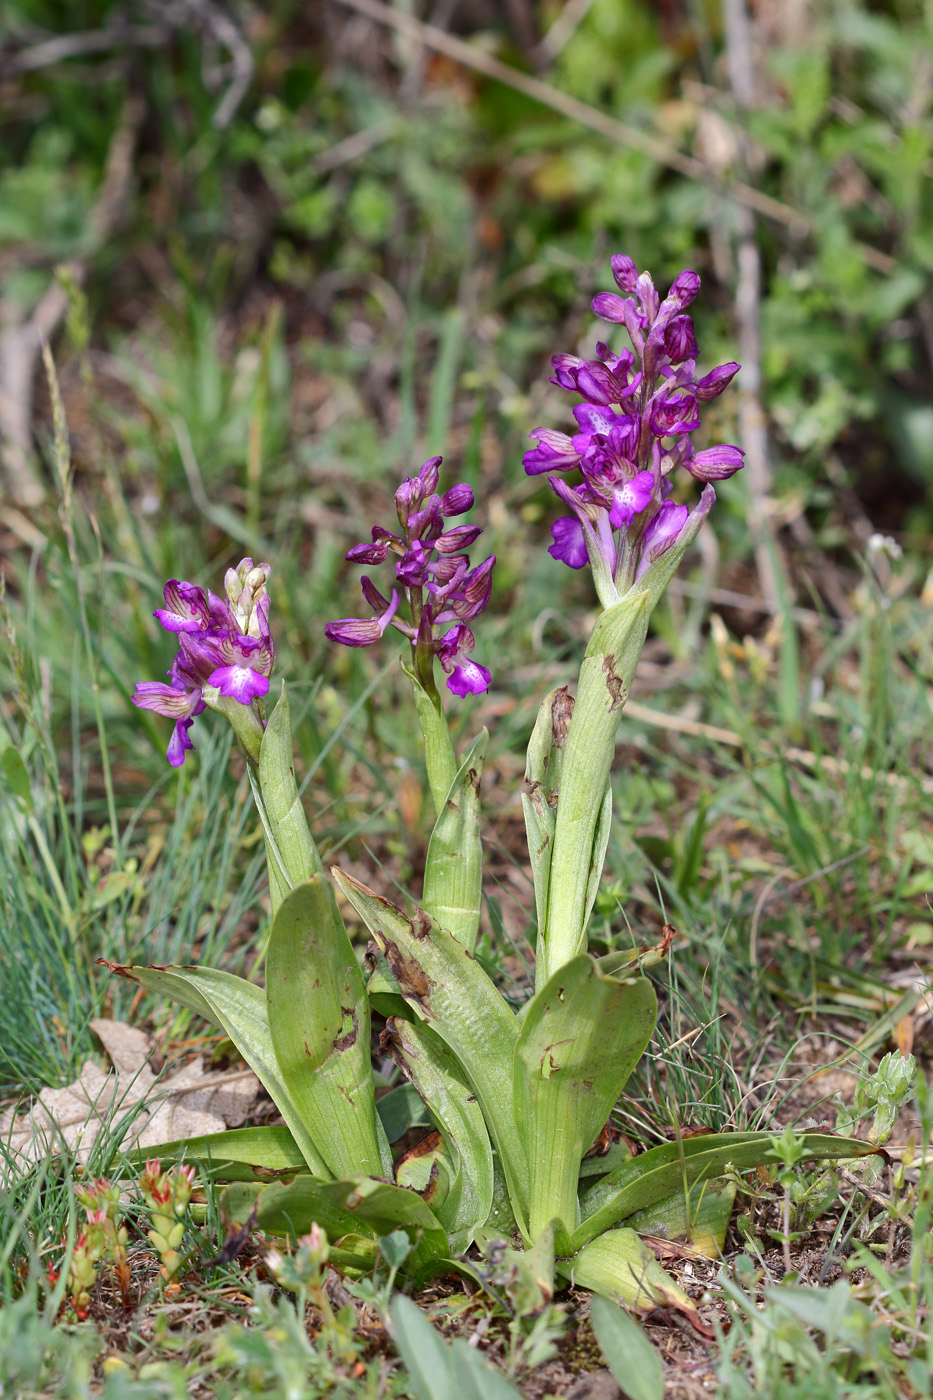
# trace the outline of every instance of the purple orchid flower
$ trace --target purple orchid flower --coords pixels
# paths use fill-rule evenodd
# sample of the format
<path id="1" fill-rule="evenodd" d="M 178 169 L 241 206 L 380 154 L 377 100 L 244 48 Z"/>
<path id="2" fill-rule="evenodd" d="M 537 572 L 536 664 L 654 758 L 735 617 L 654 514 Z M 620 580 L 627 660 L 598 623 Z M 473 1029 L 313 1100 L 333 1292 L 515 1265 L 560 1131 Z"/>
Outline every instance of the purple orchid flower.
<path id="1" fill-rule="evenodd" d="M 166 754 L 173 767 L 182 766 L 186 753 L 194 747 L 188 733 L 195 717 L 213 702 L 212 692 L 247 706 L 267 694 L 276 650 L 268 625 L 269 599 L 265 589 L 271 567 L 246 558 L 225 574 L 225 599 L 188 582 L 170 579 L 164 587 L 164 606 L 153 614 L 165 629 L 177 635 L 179 651 L 169 672 L 170 682 L 139 682 L 131 699 L 135 705 L 175 719 L 175 728 Z"/>
<path id="2" fill-rule="evenodd" d="M 490 597 L 494 555 L 472 568 L 465 552 L 482 533 L 479 527 L 461 524 L 447 528 L 444 520 L 464 514 L 473 506 L 473 491 L 464 483 L 452 486 L 443 496 L 437 495 L 441 457 L 426 461 L 416 476 L 404 480 L 394 495 L 400 530 L 398 536 L 379 526 L 372 527 L 371 540 L 352 547 L 345 556 L 351 562 L 379 565 L 395 555 L 395 588 L 387 599 L 366 575 L 361 580 L 361 589 L 374 615 L 368 619 L 343 618 L 326 624 L 325 633 L 330 640 L 349 646 L 368 646 L 378 641 L 390 625 L 402 633 L 411 643 L 414 671 L 423 688 L 436 697 L 433 675 L 434 658 L 438 659 L 446 675 L 448 688 L 457 696 L 482 693 L 490 687 L 490 672 L 468 656 L 476 644 L 468 624 L 486 608 Z"/>
<path id="3" fill-rule="evenodd" d="M 566 354 L 554 355 L 551 382 L 582 397 L 573 410 L 578 430 L 572 435 L 540 426 L 529 434 L 536 444 L 522 461 L 529 475 L 547 473 L 551 487 L 571 512 L 553 523 L 550 554 L 576 570 L 590 562 L 601 600 L 607 608 L 707 514 L 715 497 L 709 483 L 725 479 L 742 468 L 744 453 L 736 446 L 720 445 L 696 451 L 690 437 L 700 424 L 700 405 L 720 396 L 740 368 L 734 361 L 718 366 L 702 377 L 695 376 L 696 339 L 693 318 L 685 312 L 698 294 L 701 279 L 691 269 L 681 271 L 662 302 L 647 271 L 640 273 L 631 258 L 617 254 L 610 261 L 618 292 L 599 293 L 592 301 L 593 311 L 605 321 L 626 327 L 633 348 L 615 353 L 599 341 L 593 361 Z M 671 475 L 679 466 L 705 486 L 695 511 L 670 501 Z M 582 484 L 571 488 L 562 475 L 576 469 L 582 473 Z"/>

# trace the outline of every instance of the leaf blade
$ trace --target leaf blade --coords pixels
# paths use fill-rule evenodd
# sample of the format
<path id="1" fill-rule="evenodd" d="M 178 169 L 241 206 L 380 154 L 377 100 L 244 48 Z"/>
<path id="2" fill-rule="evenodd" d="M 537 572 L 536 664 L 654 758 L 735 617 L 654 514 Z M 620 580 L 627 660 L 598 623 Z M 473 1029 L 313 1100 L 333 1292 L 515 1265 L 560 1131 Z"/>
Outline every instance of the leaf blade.
<path id="1" fill-rule="evenodd" d="M 272 1042 L 283 1080 L 333 1176 L 341 1177 L 362 1172 L 376 1176 L 387 1174 L 376 1126 L 375 1097 L 370 1051 L 370 1015 L 364 979 L 326 877 L 318 874 L 292 890 L 283 902 L 273 923 L 267 955 L 267 996 Z"/>

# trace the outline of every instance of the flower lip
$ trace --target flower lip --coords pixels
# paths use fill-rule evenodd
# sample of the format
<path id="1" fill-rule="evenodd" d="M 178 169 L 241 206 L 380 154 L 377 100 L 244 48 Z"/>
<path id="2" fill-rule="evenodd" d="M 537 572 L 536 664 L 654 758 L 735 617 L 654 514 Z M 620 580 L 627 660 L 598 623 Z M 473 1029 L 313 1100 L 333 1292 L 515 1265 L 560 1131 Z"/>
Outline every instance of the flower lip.
<path id="1" fill-rule="evenodd" d="M 204 590 L 198 586 L 185 581 L 171 579 L 164 586 L 165 607 L 154 611 L 153 615 L 165 629 L 172 632 L 199 631 L 210 625 L 210 610 Z"/>

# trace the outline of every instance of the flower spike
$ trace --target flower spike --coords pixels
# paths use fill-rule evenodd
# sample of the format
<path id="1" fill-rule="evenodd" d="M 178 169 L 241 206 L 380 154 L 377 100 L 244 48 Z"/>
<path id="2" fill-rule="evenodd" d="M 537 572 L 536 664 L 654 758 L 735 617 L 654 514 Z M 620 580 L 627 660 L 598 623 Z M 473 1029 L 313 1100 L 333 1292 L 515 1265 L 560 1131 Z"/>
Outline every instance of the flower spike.
<path id="1" fill-rule="evenodd" d="M 193 745 L 189 732 L 195 717 L 207 707 L 221 708 L 229 699 L 248 710 L 268 692 L 276 653 L 268 622 L 269 598 L 265 590 L 271 567 L 246 558 L 225 574 L 225 598 L 221 598 L 187 581 L 169 580 L 164 587 L 164 607 L 153 614 L 163 627 L 177 636 L 179 650 L 169 671 L 170 682 L 138 682 L 131 701 L 138 707 L 175 719 L 175 727 L 166 753 L 169 764 L 179 768 Z M 227 711 L 242 738 L 247 727 L 235 724 L 242 711 Z M 254 713 L 249 722 L 261 739 L 261 718 Z"/>
<path id="2" fill-rule="evenodd" d="M 626 328 L 633 347 L 614 354 L 606 343 L 598 342 L 594 361 L 563 353 L 553 356 L 551 382 L 582 396 L 573 411 L 578 431 L 571 435 L 541 426 L 530 432 L 535 445 L 522 459 L 528 475 L 548 474 L 551 487 L 573 513 L 554 522 L 551 555 L 577 570 L 589 560 L 603 607 L 615 604 L 655 561 L 681 538 L 687 519 L 703 519 L 713 500 L 705 493 L 695 513 L 668 500 L 672 487 L 669 475 L 679 466 L 703 484 L 728 478 L 742 468 L 744 454 L 737 446 L 719 445 L 695 452 L 690 436 L 700 425 L 700 405 L 721 395 L 740 367 L 733 362 L 718 366 L 699 379 L 694 373 L 697 350 L 694 321 L 685 311 L 697 296 L 701 280 L 690 268 L 680 272 L 662 303 L 649 273 L 640 273 L 628 255 L 615 255 L 610 264 L 618 291 L 596 294 L 591 307 L 600 319 Z M 578 469 L 583 483 L 572 487 L 558 475 Z"/>
<path id="3" fill-rule="evenodd" d="M 478 526 L 460 524 L 445 528 L 445 519 L 465 514 L 473 505 L 473 490 L 464 483 L 453 485 L 443 496 L 437 495 L 441 457 L 430 458 L 415 476 L 402 481 L 394 496 L 401 534 L 395 535 L 379 526 L 371 528 L 372 543 L 353 546 L 345 557 L 351 562 L 379 565 L 395 554 L 395 583 L 390 600 L 385 598 L 366 575 L 360 580 L 364 597 L 376 615 L 369 619 L 344 618 L 326 624 L 325 633 L 330 640 L 346 646 L 368 646 L 378 641 L 390 625 L 410 638 L 414 671 L 424 689 L 436 698 L 433 676 L 433 659 L 440 660 L 451 693 L 460 696 L 485 692 L 491 681 L 489 670 L 468 658 L 476 642 L 467 624 L 480 614 L 489 603 L 494 556 L 471 569 L 466 552 L 482 532 Z M 571 449 L 565 460 L 576 462 L 569 438 L 554 433 Z M 451 622 L 457 624 L 448 631 L 442 629 Z"/>

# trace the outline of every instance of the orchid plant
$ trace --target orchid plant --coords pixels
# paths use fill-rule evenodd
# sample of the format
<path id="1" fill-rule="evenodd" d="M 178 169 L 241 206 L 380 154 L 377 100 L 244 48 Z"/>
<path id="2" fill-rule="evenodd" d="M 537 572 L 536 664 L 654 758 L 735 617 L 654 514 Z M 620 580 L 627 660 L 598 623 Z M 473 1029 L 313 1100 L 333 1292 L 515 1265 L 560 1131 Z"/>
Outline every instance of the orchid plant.
<path id="1" fill-rule="evenodd" d="M 648 275 L 623 256 L 611 259 L 617 291 L 595 297 L 595 314 L 628 332 L 631 349 L 598 343 L 594 360 L 557 354 L 552 382 L 578 395 L 575 435 L 537 427 L 524 464 L 528 474 L 544 473 L 567 512 L 553 526 L 552 556 L 575 570 L 590 566 L 600 607 L 574 690 L 561 686 L 543 699 L 528 748 L 523 800 L 538 927 L 534 994 L 516 1012 L 474 954 L 483 904 L 479 789 L 488 734 L 484 731 L 457 757 L 451 740 L 435 662 L 455 699 L 487 690 L 491 673 L 474 658 L 474 624 L 490 601 L 494 558 L 472 565 L 467 554 L 481 530 L 454 521 L 474 504 L 466 484 L 438 493 L 441 458 L 431 458 L 395 492 L 398 531 L 378 526 L 346 558 L 374 568 L 394 563 L 394 579 L 381 590 L 365 575 L 361 587 L 371 616 L 330 622 L 324 630 L 336 644 L 369 647 L 394 630 L 406 637 L 411 655 L 402 664 L 411 684 L 435 811 L 420 903 L 400 908 L 336 867 L 326 875 L 295 787 L 287 689 L 265 714 L 275 650 L 269 623 L 268 566 L 246 559 L 227 573 L 225 599 L 173 579 L 155 616 L 179 641 L 168 683 L 139 684 L 134 703 L 174 719 L 168 762 L 184 762 L 192 720 L 207 707 L 226 715 L 243 746 L 266 846 L 272 916 L 263 987 L 213 968 L 113 967 L 114 972 L 173 998 L 218 1025 L 252 1066 L 279 1109 L 284 1126 L 243 1128 L 161 1149 L 166 1163 L 182 1152 L 224 1184 L 227 1215 L 282 1235 L 326 1231 L 330 1264 L 356 1275 L 375 1266 L 381 1237 L 402 1228 L 412 1244 L 404 1269 L 415 1283 L 452 1268 L 479 1278 L 472 1249 L 505 1248 L 542 1307 L 560 1276 L 637 1307 L 691 1304 L 641 1242 L 640 1234 L 680 1234 L 715 1253 L 722 1241 L 734 1190 L 725 1176 L 777 1160 L 769 1134 L 734 1132 L 689 1137 L 633 1156 L 606 1129 L 614 1107 L 654 1030 L 658 1008 L 648 969 L 664 959 L 668 944 L 595 958 L 587 951 L 587 929 L 605 859 L 612 812 L 610 777 L 617 729 L 654 608 L 715 502 L 714 485 L 742 468 L 742 451 L 730 445 L 693 449 L 700 407 L 723 392 L 739 368 L 732 362 L 697 376 L 694 325 L 687 311 L 700 286 L 694 271 L 681 272 L 663 302 Z M 371 1047 L 372 1014 L 385 1019 L 380 1046 L 407 1082 L 377 1098 Z M 419 1147 L 396 1160 L 391 1146 L 408 1126 L 412 1085 L 435 1126 Z M 858 1141 L 808 1131 L 802 1150 L 818 1159 L 851 1158 L 873 1149 Z M 344 925 L 335 885 L 373 938 L 362 966 Z M 703 485 L 693 510 L 677 499 L 680 469 Z"/>

